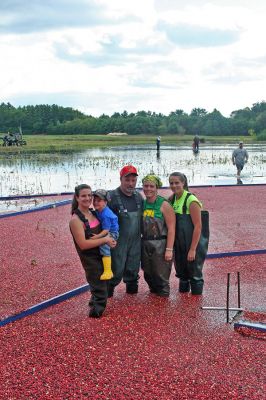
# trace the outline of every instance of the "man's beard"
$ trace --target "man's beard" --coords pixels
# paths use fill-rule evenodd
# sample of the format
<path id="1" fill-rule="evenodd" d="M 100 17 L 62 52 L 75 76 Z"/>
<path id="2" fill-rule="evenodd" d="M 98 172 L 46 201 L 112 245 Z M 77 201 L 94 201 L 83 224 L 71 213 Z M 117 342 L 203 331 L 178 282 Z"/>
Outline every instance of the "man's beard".
<path id="1" fill-rule="evenodd" d="M 126 190 L 126 193 L 131 194 L 133 194 L 135 189 L 136 188 L 126 188 L 125 192 Z"/>

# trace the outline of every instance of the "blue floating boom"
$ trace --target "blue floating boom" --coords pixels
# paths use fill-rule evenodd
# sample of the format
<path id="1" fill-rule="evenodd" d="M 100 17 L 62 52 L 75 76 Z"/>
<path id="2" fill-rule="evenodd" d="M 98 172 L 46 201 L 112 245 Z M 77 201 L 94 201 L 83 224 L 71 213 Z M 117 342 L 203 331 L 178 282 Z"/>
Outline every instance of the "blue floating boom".
<path id="1" fill-rule="evenodd" d="M 45 205 L 36 207 L 26 210 L 8 213 L 6 214 L 0 214 L 0 219 L 24 214 L 30 213 L 38 211 L 42 211 L 48 209 L 54 208 L 66 205 L 71 203 L 73 201 L 69 199 L 60 201 L 57 202 L 49 203 Z"/>
<path id="2" fill-rule="evenodd" d="M 28 316 L 40 311 L 48 307 L 52 306 L 69 299 L 75 296 L 85 292 L 89 290 L 90 288 L 88 284 L 79 287 L 72 290 L 59 295 L 37 304 L 19 313 L 10 316 L 4 319 L 0 320 L 0 327 Z"/>
<path id="3" fill-rule="evenodd" d="M 266 324 L 264 323 L 257 322 L 255 323 L 247 321 L 239 321 L 234 324 L 234 329 L 241 328 L 247 328 L 264 332 L 266 332 Z"/>
<path id="4" fill-rule="evenodd" d="M 262 254 L 266 254 L 266 249 L 255 249 L 251 250 L 246 250 L 229 252 L 213 253 L 209 253 L 206 258 L 209 259 L 221 258 L 228 257 L 242 256 L 251 255 Z"/>
<path id="5" fill-rule="evenodd" d="M 73 192 L 63 192 L 61 193 L 53 193 L 41 194 L 23 195 L 22 195 L 4 196 L 0 197 L 0 201 L 5 200 L 3 201 L 9 200 L 26 199 L 34 198 L 39 197 L 46 197 L 68 195 L 73 195 Z"/>

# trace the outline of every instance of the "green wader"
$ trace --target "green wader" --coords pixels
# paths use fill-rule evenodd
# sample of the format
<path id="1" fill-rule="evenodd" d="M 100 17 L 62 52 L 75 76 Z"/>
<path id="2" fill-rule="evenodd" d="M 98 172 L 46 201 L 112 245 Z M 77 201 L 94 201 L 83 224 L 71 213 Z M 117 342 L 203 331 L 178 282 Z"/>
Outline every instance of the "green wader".
<path id="1" fill-rule="evenodd" d="M 137 211 L 129 212 L 124 208 L 118 191 L 116 191 L 116 197 L 119 207 L 119 213 L 118 217 L 119 227 L 119 238 L 116 247 L 111 251 L 112 259 L 112 269 L 114 276 L 109 282 L 108 288 L 109 296 L 112 295 L 114 287 L 120 283 L 122 279 L 126 285 L 126 289 L 127 293 L 137 293 L 138 289 L 138 284 L 140 264 L 141 248 L 141 204 L 136 195 Z"/>
<path id="2" fill-rule="evenodd" d="M 179 288 L 180 292 L 187 292 L 191 289 L 192 294 L 202 294 L 204 282 L 202 271 L 204 262 L 207 254 L 209 238 L 209 230 L 204 225 L 204 220 L 203 223 L 203 227 L 200 239 L 196 251 L 196 257 L 194 261 L 190 262 L 186 259 L 190 248 L 194 227 L 190 214 L 176 214 L 176 233 L 174 250 L 175 248 L 175 263 L 176 275 L 180 280 L 180 284 Z"/>
<path id="3" fill-rule="evenodd" d="M 144 273 L 144 278 L 148 285 L 151 293 L 155 293 L 160 296 L 168 297 L 170 291 L 169 280 L 171 269 L 172 261 L 165 261 L 165 254 L 167 235 L 167 228 L 164 219 L 160 219 L 155 217 L 143 217 L 143 228 L 142 249 L 141 262 Z"/>

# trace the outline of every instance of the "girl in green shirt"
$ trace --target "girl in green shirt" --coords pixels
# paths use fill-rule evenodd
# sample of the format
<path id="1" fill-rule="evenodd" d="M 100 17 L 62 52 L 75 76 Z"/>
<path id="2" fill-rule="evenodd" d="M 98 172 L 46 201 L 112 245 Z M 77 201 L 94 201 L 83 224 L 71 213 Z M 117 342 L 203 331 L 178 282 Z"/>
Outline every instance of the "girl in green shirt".
<path id="1" fill-rule="evenodd" d="M 208 238 L 205 238 L 202 234 L 201 204 L 197 197 L 188 191 L 187 179 L 185 175 L 179 172 L 173 172 L 169 178 L 170 187 L 173 193 L 169 199 L 176 215 L 176 228 L 175 243 L 174 247 L 175 251 L 175 260 L 176 276 L 180 279 L 179 288 L 180 292 L 190 292 L 190 288 L 193 295 L 198 295 L 202 294 L 204 282 L 202 271 L 204 261 L 206 257 L 208 245 Z"/>

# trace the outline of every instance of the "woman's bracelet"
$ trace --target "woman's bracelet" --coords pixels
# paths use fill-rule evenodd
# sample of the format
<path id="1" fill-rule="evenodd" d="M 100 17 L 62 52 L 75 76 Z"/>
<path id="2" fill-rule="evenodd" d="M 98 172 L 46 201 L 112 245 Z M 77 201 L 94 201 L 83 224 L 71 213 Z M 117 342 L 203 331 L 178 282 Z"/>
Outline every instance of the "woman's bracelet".
<path id="1" fill-rule="evenodd" d="M 173 248 L 166 248 L 167 251 L 173 251 Z"/>

